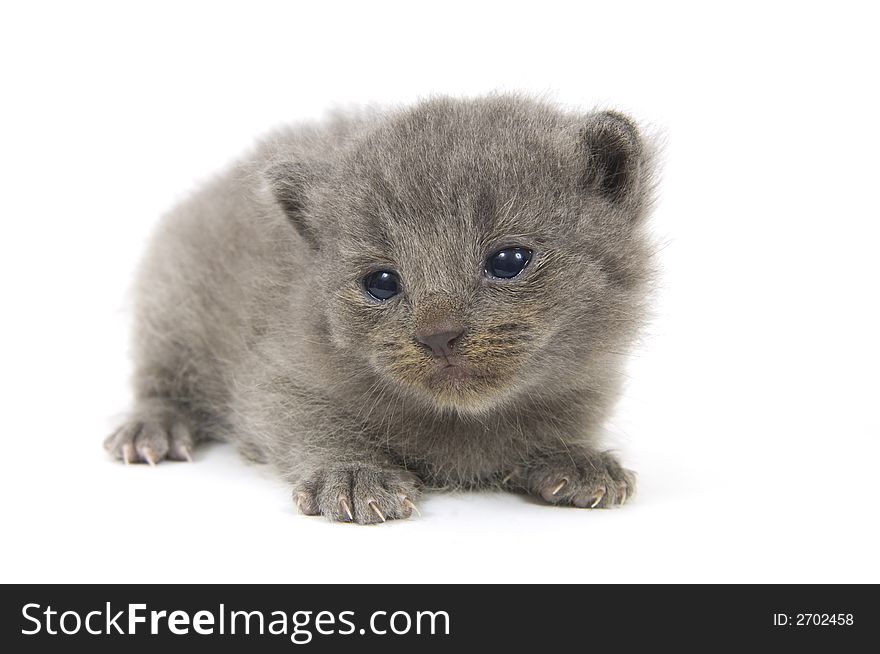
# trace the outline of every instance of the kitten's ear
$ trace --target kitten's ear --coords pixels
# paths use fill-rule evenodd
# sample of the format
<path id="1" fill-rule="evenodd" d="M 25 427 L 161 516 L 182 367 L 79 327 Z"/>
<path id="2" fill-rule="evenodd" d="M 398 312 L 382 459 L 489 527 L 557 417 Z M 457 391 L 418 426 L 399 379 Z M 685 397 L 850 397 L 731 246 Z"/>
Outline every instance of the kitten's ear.
<path id="1" fill-rule="evenodd" d="M 301 236 L 312 248 L 317 249 L 319 244 L 316 226 L 309 219 L 307 208 L 307 190 L 311 182 L 312 173 L 305 165 L 294 161 L 281 161 L 270 164 L 264 171 L 264 175 L 274 199 L 283 210 L 291 223 Z"/>
<path id="2" fill-rule="evenodd" d="M 587 122 L 580 130 L 580 145 L 582 160 L 584 166 L 580 184 L 586 191 L 597 194 L 612 202 L 620 202 L 631 196 L 639 190 L 644 147 L 638 130 L 634 123 L 624 115 L 614 112 L 598 112 L 588 116 Z"/>

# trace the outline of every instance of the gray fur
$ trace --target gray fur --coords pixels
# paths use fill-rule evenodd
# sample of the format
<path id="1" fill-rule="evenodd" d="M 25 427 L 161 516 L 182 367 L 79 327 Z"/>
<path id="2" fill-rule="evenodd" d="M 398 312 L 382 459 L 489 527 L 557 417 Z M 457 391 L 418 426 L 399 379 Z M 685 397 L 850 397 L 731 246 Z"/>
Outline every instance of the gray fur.
<path id="1" fill-rule="evenodd" d="M 631 120 L 612 112 L 574 113 L 520 96 L 495 95 L 469 100 L 434 98 L 401 110 L 338 115 L 320 125 L 282 129 L 268 137 L 250 154 L 172 211 L 162 222 L 139 273 L 134 345 L 136 404 L 130 418 L 105 444 L 116 457 L 136 461 L 186 458 L 192 445 L 209 438 L 233 441 L 250 459 L 270 463 L 295 487 L 294 497 L 303 512 L 361 524 L 408 516 L 420 487 L 465 488 L 501 486 L 530 493 L 552 503 L 598 507 L 619 504 L 634 492 L 634 476 L 598 446 L 597 435 L 619 392 L 622 365 L 643 321 L 651 278 L 650 245 L 643 226 L 652 196 L 651 152 Z M 465 328 L 454 354 L 474 373 L 466 379 L 436 375 L 438 363 L 413 336 L 449 323 Z M 534 249 L 534 260 L 514 280 L 489 280 L 481 273 L 487 254 L 513 243 Z M 382 304 L 366 296 L 360 280 L 376 267 L 393 268 L 401 275 L 404 293 Z"/>

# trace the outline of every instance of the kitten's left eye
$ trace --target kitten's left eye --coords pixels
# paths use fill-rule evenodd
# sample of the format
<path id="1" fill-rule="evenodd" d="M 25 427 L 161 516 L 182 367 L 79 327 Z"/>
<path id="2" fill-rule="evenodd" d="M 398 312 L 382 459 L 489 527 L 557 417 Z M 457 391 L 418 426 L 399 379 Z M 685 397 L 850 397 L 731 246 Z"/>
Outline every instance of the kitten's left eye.
<path id="1" fill-rule="evenodd" d="M 519 247 L 513 247 L 500 250 L 489 257 L 486 262 L 485 269 L 486 273 L 497 278 L 507 279 L 515 277 L 520 274 L 530 261 L 532 256 L 532 251 L 528 249 Z"/>

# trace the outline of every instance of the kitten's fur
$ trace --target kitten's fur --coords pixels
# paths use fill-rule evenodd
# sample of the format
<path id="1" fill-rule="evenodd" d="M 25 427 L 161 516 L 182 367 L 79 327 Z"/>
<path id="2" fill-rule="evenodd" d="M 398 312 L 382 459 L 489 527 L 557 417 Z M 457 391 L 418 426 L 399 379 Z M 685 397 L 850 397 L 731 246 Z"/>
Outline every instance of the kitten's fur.
<path id="1" fill-rule="evenodd" d="M 434 98 L 404 110 L 336 116 L 323 125 L 283 129 L 263 141 L 252 154 L 192 196 L 164 219 L 142 267 L 137 288 L 135 407 L 129 420 L 105 442 L 112 454 L 129 462 L 188 459 L 195 444 L 209 438 L 232 440 L 249 458 L 270 463 L 295 486 L 295 499 L 302 512 L 363 524 L 410 516 L 419 488 L 501 486 L 534 494 L 551 503 L 590 507 L 618 506 L 634 492 L 634 477 L 596 443 L 597 433 L 618 394 L 622 363 L 642 321 L 650 277 L 649 243 L 642 228 L 652 194 L 650 150 L 630 120 L 611 112 L 577 114 L 519 96 L 499 95 L 469 100 Z M 473 373 L 461 379 L 437 373 L 441 364 L 414 336 L 453 325 L 464 329 L 453 355 Z M 483 273 L 487 255 L 510 244 L 531 248 L 535 256 L 522 274 L 511 280 L 490 279 Z M 378 268 L 398 271 L 404 292 L 385 303 L 367 297 L 362 278 Z"/>

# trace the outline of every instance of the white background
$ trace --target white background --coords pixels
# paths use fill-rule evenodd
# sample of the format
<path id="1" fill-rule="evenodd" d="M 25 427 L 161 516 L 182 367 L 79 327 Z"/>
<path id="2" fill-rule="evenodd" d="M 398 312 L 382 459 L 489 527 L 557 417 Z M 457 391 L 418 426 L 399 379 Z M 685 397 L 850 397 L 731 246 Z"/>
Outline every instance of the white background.
<path id="1" fill-rule="evenodd" d="M 277 581 L 880 582 L 877 469 L 880 464 L 878 262 L 878 21 L 870 2 L 740 2 L 722 10 L 712 3 L 604 2 L 274 3 L 253 1 L 234 3 L 5 3 L 0 11 L 0 172 L 2 472 L 0 581 Z M 420 504 L 424 518 L 366 528 L 298 516 L 284 485 L 222 444 L 198 451 L 195 463 L 124 467 L 107 459 L 100 444 L 128 404 L 128 291 L 136 262 L 157 216 L 269 128 L 285 121 L 319 117 L 335 105 L 408 102 L 430 93 L 477 94 L 495 89 L 546 93 L 568 106 L 623 108 L 661 133 L 667 142 L 660 200 L 654 220 L 664 272 L 656 319 L 630 369 L 631 382 L 609 430 L 629 465 L 640 473 L 640 495 L 622 510 L 592 511 L 548 507 L 512 494 L 427 495 Z"/>

